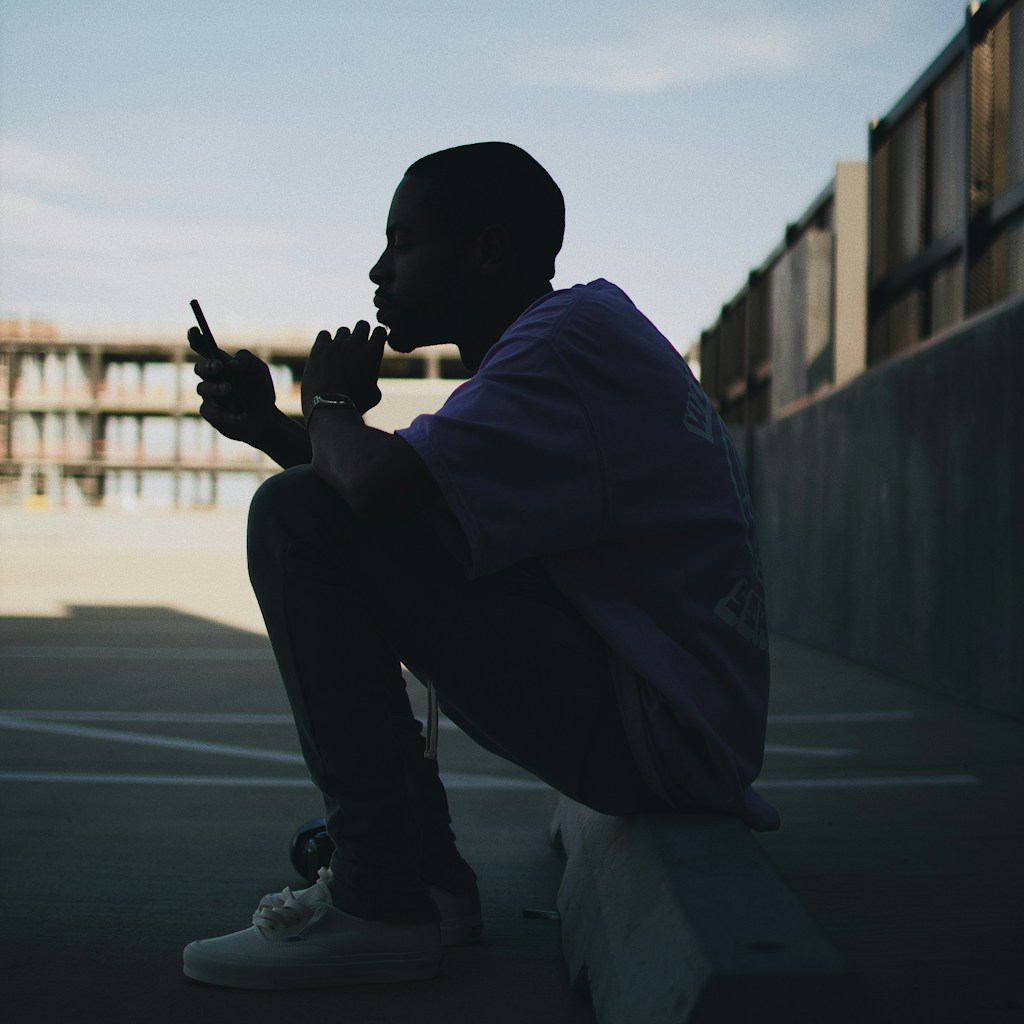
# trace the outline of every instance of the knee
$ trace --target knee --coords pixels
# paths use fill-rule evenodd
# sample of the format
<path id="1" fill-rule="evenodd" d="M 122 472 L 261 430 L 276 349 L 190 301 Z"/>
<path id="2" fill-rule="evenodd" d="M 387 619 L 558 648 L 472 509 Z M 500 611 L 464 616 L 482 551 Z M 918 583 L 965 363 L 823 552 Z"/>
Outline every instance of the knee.
<path id="1" fill-rule="evenodd" d="M 341 539 L 352 525 L 353 517 L 345 501 L 319 477 L 309 465 L 301 465 L 283 471 L 265 480 L 257 489 L 250 503 L 248 522 L 248 534 L 250 550 L 254 544 L 262 548 L 268 542 L 298 535 L 308 538 L 321 535 L 328 526 L 333 539 Z"/>
<path id="2" fill-rule="evenodd" d="M 303 503 L 301 492 L 308 484 L 308 476 L 315 476 L 311 466 L 303 465 L 290 468 L 265 479 L 256 490 L 250 503 L 249 520 L 260 520 L 277 515 L 280 511 L 295 507 Z"/>
<path id="3" fill-rule="evenodd" d="M 249 517 L 250 523 L 284 519 L 308 513 L 329 504 L 336 514 L 343 514 L 347 507 L 342 499 L 316 474 L 310 465 L 301 465 L 287 469 L 268 478 L 258 487 L 250 503 Z"/>

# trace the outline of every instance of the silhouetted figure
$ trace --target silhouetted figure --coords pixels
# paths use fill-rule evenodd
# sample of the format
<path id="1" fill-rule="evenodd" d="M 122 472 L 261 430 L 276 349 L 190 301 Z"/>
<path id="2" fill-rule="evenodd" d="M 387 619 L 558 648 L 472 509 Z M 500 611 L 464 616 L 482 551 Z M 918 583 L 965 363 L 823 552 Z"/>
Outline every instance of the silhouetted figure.
<path id="1" fill-rule="evenodd" d="M 248 352 L 197 364 L 203 416 L 220 431 L 265 451 L 286 470 L 263 483 L 251 505 L 248 541 L 250 573 L 293 710 L 305 761 L 324 798 L 334 857 L 311 889 L 265 896 L 248 930 L 191 944 L 184 953 L 187 974 L 220 985 L 281 988 L 428 977 L 439 969 L 442 943 L 474 939 L 480 928 L 476 876 L 457 851 L 443 786 L 407 697 L 400 663 L 435 688 L 444 712 L 480 745 L 526 768 L 566 795 L 607 814 L 714 808 L 732 812 L 756 828 L 776 828 L 777 814 L 750 790 L 762 760 L 769 676 L 763 588 L 748 495 L 729 434 L 680 355 L 615 285 L 603 280 L 554 292 L 550 284 L 565 225 L 562 193 L 534 158 L 508 143 L 484 143 L 437 152 L 414 163 L 400 182 L 388 215 L 386 248 L 371 271 L 380 328 L 365 323 L 316 337 L 301 381 L 306 430 L 277 410 L 268 367 Z M 472 375 L 437 412 L 392 435 L 366 426 L 361 416 L 380 401 L 377 379 L 385 340 L 398 352 L 453 341 Z"/>

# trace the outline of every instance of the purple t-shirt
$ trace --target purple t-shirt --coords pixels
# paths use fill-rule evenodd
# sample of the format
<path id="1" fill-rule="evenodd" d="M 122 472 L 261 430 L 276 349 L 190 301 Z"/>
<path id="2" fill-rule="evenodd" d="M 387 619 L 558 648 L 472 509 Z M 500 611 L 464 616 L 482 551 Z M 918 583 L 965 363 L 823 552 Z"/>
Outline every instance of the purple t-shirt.
<path id="1" fill-rule="evenodd" d="M 601 280 L 548 294 L 530 306 L 487 353 L 476 375 L 457 389 L 436 414 L 421 416 L 399 433 L 421 456 L 466 535 L 468 575 L 483 575 L 527 558 L 540 558 L 554 583 L 608 643 L 618 699 L 634 754 L 648 783 L 677 807 L 726 809 L 760 830 L 778 827 L 778 813 L 750 789 L 762 763 L 769 680 L 763 582 L 748 491 L 730 435 L 684 360 L 616 285 Z"/>

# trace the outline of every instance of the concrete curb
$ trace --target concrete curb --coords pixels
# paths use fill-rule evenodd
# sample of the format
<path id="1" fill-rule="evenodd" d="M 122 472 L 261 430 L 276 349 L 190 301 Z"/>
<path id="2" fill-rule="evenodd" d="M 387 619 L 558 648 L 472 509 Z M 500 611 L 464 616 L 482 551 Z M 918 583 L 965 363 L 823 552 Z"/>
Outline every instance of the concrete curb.
<path id="1" fill-rule="evenodd" d="M 626 819 L 602 815 L 562 796 L 552 823 L 552 839 L 563 847 L 567 861 L 558 897 L 564 953 L 574 987 L 588 982 L 599 1024 L 664 1024 L 756 1021 L 760 1024 L 852 1024 L 858 1022 L 877 1024 L 882 1019 L 831 943 L 812 922 L 744 824 L 724 815 L 640 815 Z"/>

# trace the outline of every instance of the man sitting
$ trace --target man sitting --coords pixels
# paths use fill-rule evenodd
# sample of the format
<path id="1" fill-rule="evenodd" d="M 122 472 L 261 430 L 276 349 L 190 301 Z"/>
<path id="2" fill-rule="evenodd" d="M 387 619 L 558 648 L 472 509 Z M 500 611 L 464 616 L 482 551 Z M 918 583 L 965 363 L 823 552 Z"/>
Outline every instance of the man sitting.
<path id="1" fill-rule="evenodd" d="M 681 356 L 616 286 L 602 279 L 557 292 L 550 286 L 565 227 L 562 194 L 545 170 L 524 151 L 506 143 L 482 143 L 433 153 L 410 166 L 395 192 L 386 227 L 387 245 L 370 273 L 381 328 L 365 323 L 316 337 L 301 381 L 306 430 L 276 409 L 268 367 L 249 353 L 197 363 L 203 416 L 221 432 L 265 451 L 286 470 L 262 484 L 252 503 L 248 539 L 250 573 L 293 711 L 304 757 L 324 801 L 334 857 L 312 888 L 264 897 L 249 929 L 187 946 L 184 971 L 202 981 L 238 987 L 285 988 L 429 977 L 438 971 L 443 941 L 464 941 L 480 931 L 475 875 L 457 851 L 444 789 L 408 700 L 400 665 L 436 689 L 444 712 L 473 739 L 585 805 L 616 816 L 655 810 L 717 809 L 735 814 L 755 828 L 777 828 L 777 814 L 750 789 L 762 763 L 769 674 L 763 586 L 749 496 L 729 434 Z M 391 435 L 364 425 L 363 414 L 381 400 L 377 380 L 385 340 L 398 352 L 453 341 L 472 375 L 438 411 Z"/>

